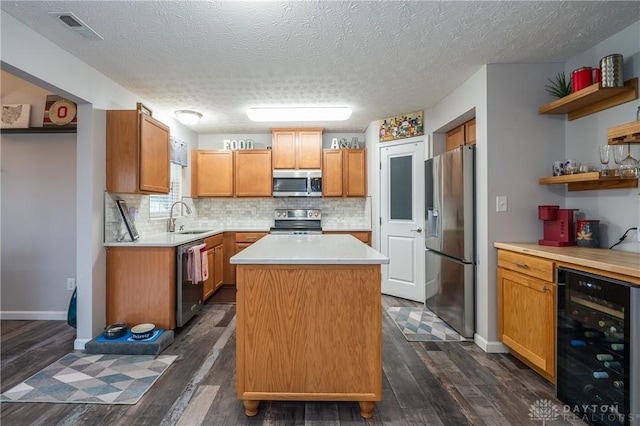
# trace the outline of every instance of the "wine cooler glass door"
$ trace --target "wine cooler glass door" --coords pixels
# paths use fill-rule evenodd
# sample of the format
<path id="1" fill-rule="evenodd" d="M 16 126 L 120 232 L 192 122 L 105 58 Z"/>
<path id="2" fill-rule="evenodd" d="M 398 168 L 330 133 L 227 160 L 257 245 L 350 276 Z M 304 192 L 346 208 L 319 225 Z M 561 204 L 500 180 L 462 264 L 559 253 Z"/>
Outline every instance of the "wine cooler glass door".
<path id="1" fill-rule="evenodd" d="M 629 336 L 630 288 L 628 284 L 602 277 L 559 267 L 558 276 L 557 358 L 557 397 L 566 404 L 565 409 L 591 424 L 598 425 L 629 425 L 630 381 L 630 342 Z"/>

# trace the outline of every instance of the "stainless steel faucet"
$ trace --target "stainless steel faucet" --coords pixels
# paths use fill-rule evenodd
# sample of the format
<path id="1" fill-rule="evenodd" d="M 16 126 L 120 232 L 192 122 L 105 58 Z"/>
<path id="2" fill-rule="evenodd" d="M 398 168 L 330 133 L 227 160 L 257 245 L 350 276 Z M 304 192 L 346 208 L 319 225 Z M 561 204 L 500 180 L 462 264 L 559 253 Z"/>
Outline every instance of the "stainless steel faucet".
<path id="1" fill-rule="evenodd" d="M 187 214 L 191 214 L 193 212 L 192 211 L 189 206 L 185 203 L 181 201 L 177 201 L 172 204 L 170 211 L 170 216 L 168 220 L 167 227 L 167 231 L 170 232 L 175 232 L 175 222 L 176 218 L 173 218 L 173 209 L 176 204 L 182 204 L 185 206 Z"/>

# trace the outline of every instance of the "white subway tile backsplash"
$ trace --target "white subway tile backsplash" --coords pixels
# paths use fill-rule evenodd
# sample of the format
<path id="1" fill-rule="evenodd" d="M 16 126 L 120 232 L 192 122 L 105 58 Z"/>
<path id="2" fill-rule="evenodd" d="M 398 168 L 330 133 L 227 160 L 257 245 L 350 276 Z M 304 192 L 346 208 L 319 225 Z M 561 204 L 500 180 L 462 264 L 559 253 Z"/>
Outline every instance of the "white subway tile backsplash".
<path id="1" fill-rule="evenodd" d="M 322 210 L 322 225 L 324 229 L 371 229 L 371 198 L 365 198 L 204 198 L 200 199 L 182 198 L 192 208 L 193 214 L 177 217 L 176 227 L 214 229 L 255 229 L 268 230 L 274 223 L 273 213 L 275 209 L 314 208 Z M 130 194 L 110 194 L 105 192 L 105 241 L 114 241 L 126 231 L 115 202 L 116 197 L 126 201 L 136 227 L 141 236 L 165 232 L 167 224 L 166 219 L 149 219 L 149 196 Z"/>

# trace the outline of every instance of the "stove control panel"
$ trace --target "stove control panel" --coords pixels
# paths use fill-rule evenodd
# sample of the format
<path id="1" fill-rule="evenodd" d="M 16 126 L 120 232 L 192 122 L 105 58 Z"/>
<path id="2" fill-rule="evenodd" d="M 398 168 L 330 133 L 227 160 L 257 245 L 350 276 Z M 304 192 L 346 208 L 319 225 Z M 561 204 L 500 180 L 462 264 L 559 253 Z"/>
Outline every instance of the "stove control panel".
<path id="1" fill-rule="evenodd" d="M 317 209 L 276 209 L 273 217 L 277 220 L 321 220 L 321 210 Z"/>

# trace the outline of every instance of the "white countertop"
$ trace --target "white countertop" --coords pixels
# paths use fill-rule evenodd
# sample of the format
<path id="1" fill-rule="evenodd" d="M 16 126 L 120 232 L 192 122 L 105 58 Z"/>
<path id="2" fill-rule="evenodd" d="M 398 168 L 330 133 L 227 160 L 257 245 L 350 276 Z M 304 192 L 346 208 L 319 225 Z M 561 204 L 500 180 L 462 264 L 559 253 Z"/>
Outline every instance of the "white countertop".
<path id="1" fill-rule="evenodd" d="M 388 258 L 351 235 L 274 235 L 270 234 L 254 243 L 229 259 L 231 264 L 389 264 Z"/>
<path id="2" fill-rule="evenodd" d="M 130 241 L 128 238 L 123 241 L 118 242 L 114 241 L 104 243 L 104 247 L 173 247 L 212 236 L 227 231 L 224 229 L 217 229 L 213 230 L 209 230 L 205 233 L 193 234 L 185 234 L 180 232 L 186 232 L 189 230 L 173 232 L 164 232 L 140 237 L 137 241 Z M 252 230 L 249 232 L 269 232 L 262 230 Z M 237 230 L 233 230 L 239 232 L 244 232 L 244 230 Z"/>
<path id="3" fill-rule="evenodd" d="M 212 236 L 218 234 L 229 231 L 236 232 L 269 232 L 269 229 L 241 228 L 235 228 L 231 229 L 212 229 L 204 233 L 196 234 L 184 234 L 182 233 L 190 230 L 178 231 L 173 233 L 165 232 L 143 236 L 135 241 L 130 241 L 128 238 L 121 242 L 113 241 L 104 242 L 104 247 L 173 247 Z M 359 232 L 363 231 L 370 232 L 370 229 L 324 229 L 328 231 L 355 232 Z M 198 230 L 207 229 L 207 227 L 192 228 Z"/>

